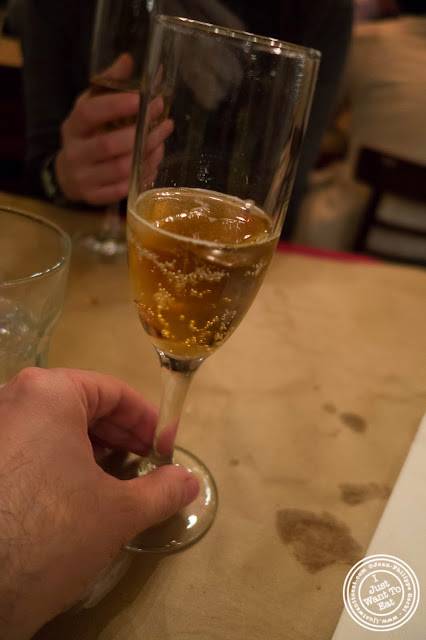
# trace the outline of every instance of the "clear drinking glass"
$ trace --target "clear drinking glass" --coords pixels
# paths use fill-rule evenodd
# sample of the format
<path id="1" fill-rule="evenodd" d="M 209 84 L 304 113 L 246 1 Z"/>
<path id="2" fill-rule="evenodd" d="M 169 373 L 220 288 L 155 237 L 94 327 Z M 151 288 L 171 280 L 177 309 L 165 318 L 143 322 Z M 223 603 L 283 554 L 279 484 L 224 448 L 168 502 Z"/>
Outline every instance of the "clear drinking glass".
<path id="1" fill-rule="evenodd" d="M 0 207 L 0 387 L 7 383 L 14 375 L 27 366 L 46 367 L 50 339 L 62 308 L 69 267 L 71 251 L 71 241 L 68 235 L 58 227 L 48 221 L 26 213 Z"/>
<path id="2" fill-rule="evenodd" d="M 148 38 L 151 4 L 145 0 L 98 0 L 97 5 L 94 26 L 90 70 L 90 89 L 92 95 L 123 92 L 139 93 L 141 89 L 141 80 Z M 108 261 L 121 260 L 127 251 L 125 227 L 120 218 L 120 202 L 112 202 L 107 207 L 102 221 L 97 229 L 86 235 L 76 237 L 75 245 L 78 250 L 83 250 Z M 111 131 L 135 124 L 135 118 L 122 118 L 110 122 L 101 129 L 105 131 Z"/>
<path id="3" fill-rule="evenodd" d="M 230 337 L 253 302 L 275 250 L 289 200 L 303 137 L 306 129 L 321 54 L 315 51 L 259 36 L 184 19 L 159 16 L 153 18 L 146 74 L 147 90 L 141 103 L 128 206 L 127 232 L 130 275 L 139 318 L 159 355 L 163 377 L 163 394 L 152 452 L 140 465 L 140 474 L 160 465 L 174 463 L 184 465 L 197 475 L 202 488 L 197 500 L 169 522 L 136 538 L 128 548 L 141 551 L 168 551 L 184 548 L 206 532 L 214 518 L 218 498 L 214 482 L 206 467 L 190 453 L 173 446 L 183 405 L 191 378 L 202 362 Z M 173 121 L 174 128 L 164 145 L 156 146 L 158 131 L 168 119 Z M 162 117 L 152 117 L 152 113 L 158 114 L 160 102 L 164 109 Z"/>

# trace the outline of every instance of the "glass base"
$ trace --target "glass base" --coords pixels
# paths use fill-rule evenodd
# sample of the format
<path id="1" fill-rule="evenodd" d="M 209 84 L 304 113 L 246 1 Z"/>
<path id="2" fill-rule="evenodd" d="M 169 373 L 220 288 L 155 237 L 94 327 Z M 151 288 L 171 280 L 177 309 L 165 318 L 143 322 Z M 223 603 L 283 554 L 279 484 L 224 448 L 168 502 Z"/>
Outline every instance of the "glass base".
<path id="1" fill-rule="evenodd" d="M 203 463 L 191 453 L 177 446 L 174 451 L 174 463 L 187 468 L 197 477 L 200 485 L 200 490 L 196 499 L 177 514 L 166 521 L 145 531 L 134 538 L 130 544 L 125 547 L 127 551 L 138 553 L 167 553 L 179 551 L 191 545 L 201 538 L 208 530 L 212 524 L 216 514 L 218 501 L 217 489 L 213 477 Z"/>
<path id="2" fill-rule="evenodd" d="M 74 250 L 79 253 L 83 253 L 103 261 L 115 262 L 116 261 L 124 261 L 127 254 L 126 236 L 124 231 L 113 237 L 99 233 L 93 233 L 85 235 L 78 235 L 74 236 L 73 241 Z"/>

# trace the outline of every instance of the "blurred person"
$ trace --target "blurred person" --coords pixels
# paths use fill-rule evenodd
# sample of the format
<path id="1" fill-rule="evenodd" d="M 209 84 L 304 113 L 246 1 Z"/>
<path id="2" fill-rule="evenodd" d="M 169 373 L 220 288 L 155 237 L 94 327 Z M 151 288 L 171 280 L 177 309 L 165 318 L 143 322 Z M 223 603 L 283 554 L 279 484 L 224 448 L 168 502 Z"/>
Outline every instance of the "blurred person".
<path id="1" fill-rule="evenodd" d="M 139 106 L 139 96 L 133 93 L 90 95 L 90 55 L 96 0 L 69 0 L 59 3 L 49 0 L 27 0 L 24 5 L 21 39 L 24 59 L 24 85 L 26 101 L 29 179 L 33 191 L 60 203 L 72 202 L 100 206 L 125 198 L 127 194 L 135 133 L 135 121 Z M 116 118 L 134 123 L 114 131 L 107 131 L 105 125 Z M 129 60 L 118 60 L 116 77 L 127 77 Z"/>
<path id="2" fill-rule="evenodd" d="M 89 85 L 89 59 L 95 7 L 95 0 L 65 0 L 60 3 L 50 0 L 26 0 L 21 38 L 25 63 L 24 69 L 28 130 L 28 164 L 33 188 L 50 199 L 103 205 L 127 195 L 135 130 L 133 126 L 103 135 L 98 134 L 99 125 L 109 119 L 136 115 L 138 108 L 137 96 L 128 94 L 92 97 L 87 89 Z M 291 235 L 299 201 L 305 188 L 306 176 L 315 160 L 322 135 L 330 117 L 349 42 L 352 23 L 352 0 L 311 0 L 279 2 L 275 0 L 266 0 L 260 5 L 240 0 L 156 0 L 154 11 L 174 15 L 178 15 L 241 29 L 319 49 L 323 55 L 309 124 L 284 230 L 286 236 Z"/>
<path id="3" fill-rule="evenodd" d="M 157 416 L 155 408 L 137 392 L 116 378 L 88 371 L 26 368 L 0 390 L 0 446 L 1 464 L 0 487 L 0 637 L 9 640 L 26 640 L 50 619 L 71 606 L 85 595 L 88 586 L 103 568 L 107 567 L 126 543 L 143 530 L 168 518 L 196 497 L 199 483 L 186 469 L 172 465 L 163 466 L 144 476 L 129 480 L 119 480 L 105 473 L 95 460 L 101 458 L 105 447 L 146 455 L 151 447 Z"/>

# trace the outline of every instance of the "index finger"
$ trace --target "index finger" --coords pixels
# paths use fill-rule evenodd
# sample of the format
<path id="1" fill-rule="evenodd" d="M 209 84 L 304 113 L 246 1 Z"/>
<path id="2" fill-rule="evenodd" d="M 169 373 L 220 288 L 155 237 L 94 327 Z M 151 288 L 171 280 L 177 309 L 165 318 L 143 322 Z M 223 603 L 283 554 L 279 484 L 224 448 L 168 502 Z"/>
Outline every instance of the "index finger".
<path id="1" fill-rule="evenodd" d="M 101 126 L 108 122 L 137 115 L 139 108 L 140 97 L 138 93 L 130 93 L 126 92 L 103 94 L 104 95 L 90 96 L 87 92 L 78 99 L 72 112 L 68 119 L 68 133 L 78 136 L 86 136 L 97 132 Z"/>
<path id="2" fill-rule="evenodd" d="M 98 77 L 101 77 L 115 79 L 125 79 L 130 77 L 132 73 L 133 67 L 133 59 L 130 53 L 124 52 L 118 56 L 118 57 L 109 68 L 105 69 L 102 73 L 98 74 Z"/>
<path id="3" fill-rule="evenodd" d="M 115 377 L 84 370 L 64 369 L 58 369 L 69 378 L 79 395 L 86 411 L 89 436 L 94 437 L 95 441 L 111 449 L 121 449 L 131 451 L 140 455 L 147 455 L 151 449 L 158 417 L 158 410 L 145 398 L 130 386 Z"/>

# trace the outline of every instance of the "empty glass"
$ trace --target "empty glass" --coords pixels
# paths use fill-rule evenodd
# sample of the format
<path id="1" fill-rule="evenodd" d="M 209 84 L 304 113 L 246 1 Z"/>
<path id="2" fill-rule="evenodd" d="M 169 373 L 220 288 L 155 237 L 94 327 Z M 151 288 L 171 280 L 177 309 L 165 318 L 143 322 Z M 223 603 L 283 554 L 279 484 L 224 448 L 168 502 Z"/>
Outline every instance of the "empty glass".
<path id="1" fill-rule="evenodd" d="M 26 213 L 0 207 L 0 387 L 7 383 L 14 375 L 27 366 L 47 366 L 48 351 L 51 336 L 62 309 L 69 267 L 71 251 L 71 242 L 69 236 L 57 226 L 48 221 Z"/>

